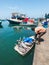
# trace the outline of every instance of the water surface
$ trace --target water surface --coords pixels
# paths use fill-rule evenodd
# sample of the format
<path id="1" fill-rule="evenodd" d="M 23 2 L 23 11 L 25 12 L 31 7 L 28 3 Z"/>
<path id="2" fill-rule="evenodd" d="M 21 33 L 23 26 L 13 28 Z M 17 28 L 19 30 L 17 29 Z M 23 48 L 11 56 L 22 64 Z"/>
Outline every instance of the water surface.
<path id="1" fill-rule="evenodd" d="M 21 38 L 26 37 L 27 37 L 31 36 L 35 34 L 34 31 L 32 31 L 29 27 L 27 30 L 27 27 L 19 27 L 18 29 L 18 25 L 16 29 L 15 27 L 10 25 L 8 21 L 3 21 L 2 24 L 2 26 L 0 26 L 0 65 L 32 65 L 33 58 L 34 54 L 34 46 L 33 48 L 27 55 L 23 57 L 24 56 L 22 56 L 14 50 L 14 47 L 17 42 L 16 40 L 18 40 L 21 36 Z"/>

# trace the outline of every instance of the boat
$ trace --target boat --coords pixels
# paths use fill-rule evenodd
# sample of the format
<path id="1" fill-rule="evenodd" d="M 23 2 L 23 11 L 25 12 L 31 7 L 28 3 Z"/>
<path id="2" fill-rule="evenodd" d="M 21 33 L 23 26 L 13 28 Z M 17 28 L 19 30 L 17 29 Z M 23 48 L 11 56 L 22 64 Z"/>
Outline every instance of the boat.
<path id="1" fill-rule="evenodd" d="M 39 23 L 34 21 L 36 20 L 29 18 L 31 19 L 28 18 L 27 22 L 26 20 L 19 24 L 22 26 L 26 26 L 35 28 L 36 26 L 37 28 L 37 23 Z"/>
<path id="2" fill-rule="evenodd" d="M 12 17 L 10 19 L 6 19 L 10 22 L 8 23 L 15 24 L 20 24 L 25 17 L 25 15 L 23 14 L 16 13 L 12 13 Z"/>
<path id="3" fill-rule="evenodd" d="M 21 23 L 20 22 L 20 26 L 29 26 L 30 27 L 31 26 L 36 27 L 38 25 L 33 23 L 32 24 L 30 23 L 25 23 L 27 24 Z"/>
<path id="4" fill-rule="evenodd" d="M 14 50 L 18 52 L 20 55 L 24 56 L 33 48 L 35 41 L 34 36 L 30 36 L 32 37 L 28 37 L 23 40 L 24 41 L 19 40 L 18 42 L 19 43 L 14 46 Z"/>
<path id="5" fill-rule="evenodd" d="M 13 19 L 6 19 L 8 20 L 10 24 L 20 24 L 22 21 L 23 20 Z"/>

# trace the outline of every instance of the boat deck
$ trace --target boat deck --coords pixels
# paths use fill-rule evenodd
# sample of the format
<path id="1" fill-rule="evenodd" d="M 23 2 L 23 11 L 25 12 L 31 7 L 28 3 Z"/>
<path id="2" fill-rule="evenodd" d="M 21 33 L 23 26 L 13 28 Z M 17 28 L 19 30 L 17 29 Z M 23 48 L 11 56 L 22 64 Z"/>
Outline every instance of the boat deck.
<path id="1" fill-rule="evenodd" d="M 15 51 L 17 51 L 20 55 L 24 56 L 27 52 L 28 54 L 29 50 L 32 50 L 30 49 L 34 46 L 32 45 L 31 47 L 23 48 L 22 48 L 17 45 L 14 47 Z"/>

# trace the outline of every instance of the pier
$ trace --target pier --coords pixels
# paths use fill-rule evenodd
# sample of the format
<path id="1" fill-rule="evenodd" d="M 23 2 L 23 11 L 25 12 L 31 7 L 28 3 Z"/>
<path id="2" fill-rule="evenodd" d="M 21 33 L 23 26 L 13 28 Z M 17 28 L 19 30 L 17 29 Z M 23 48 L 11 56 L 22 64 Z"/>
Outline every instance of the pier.
<path id="1" fill-rule="evenodd" d="M 41 37 L 45 40 L 39 43 L 42 43 L 38 45 L 36 44 L 35 48 L 34 59 L 32 65 L 49 65 L 49 26 L 47 29 L 47 33 Z M 39 22 L 39 27 L 41 25 Z"/>

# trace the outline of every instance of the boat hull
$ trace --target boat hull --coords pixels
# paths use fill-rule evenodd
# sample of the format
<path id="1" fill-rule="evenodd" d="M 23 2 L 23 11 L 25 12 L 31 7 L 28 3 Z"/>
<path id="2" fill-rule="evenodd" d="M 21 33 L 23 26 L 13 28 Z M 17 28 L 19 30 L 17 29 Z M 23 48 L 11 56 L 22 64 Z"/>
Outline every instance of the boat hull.
<path id="1" fill-rule="evenodd" d="M 20 24 L 21 22 L 10 20 L 8 20 L 10 24 Z"/>
<path id="2" fill-rule="evenodd" d="M 21 52 L 19 49 L 18 43 L 14 48 L 15 50 L 16 51 L 21 55 L 23 56 L 27 54 L 32 48 L 34 45 L 32 45 L 29 49 L 28 47 L 27 52 L 25 49 L 25 52 Z"/>
<path id="3" fill-rule="evenodd" d="M 20 26 L 27 26 L 32 27 L 30 26 L 37 27 L 37 25 L 35 24 L 20 24 Z"/>

